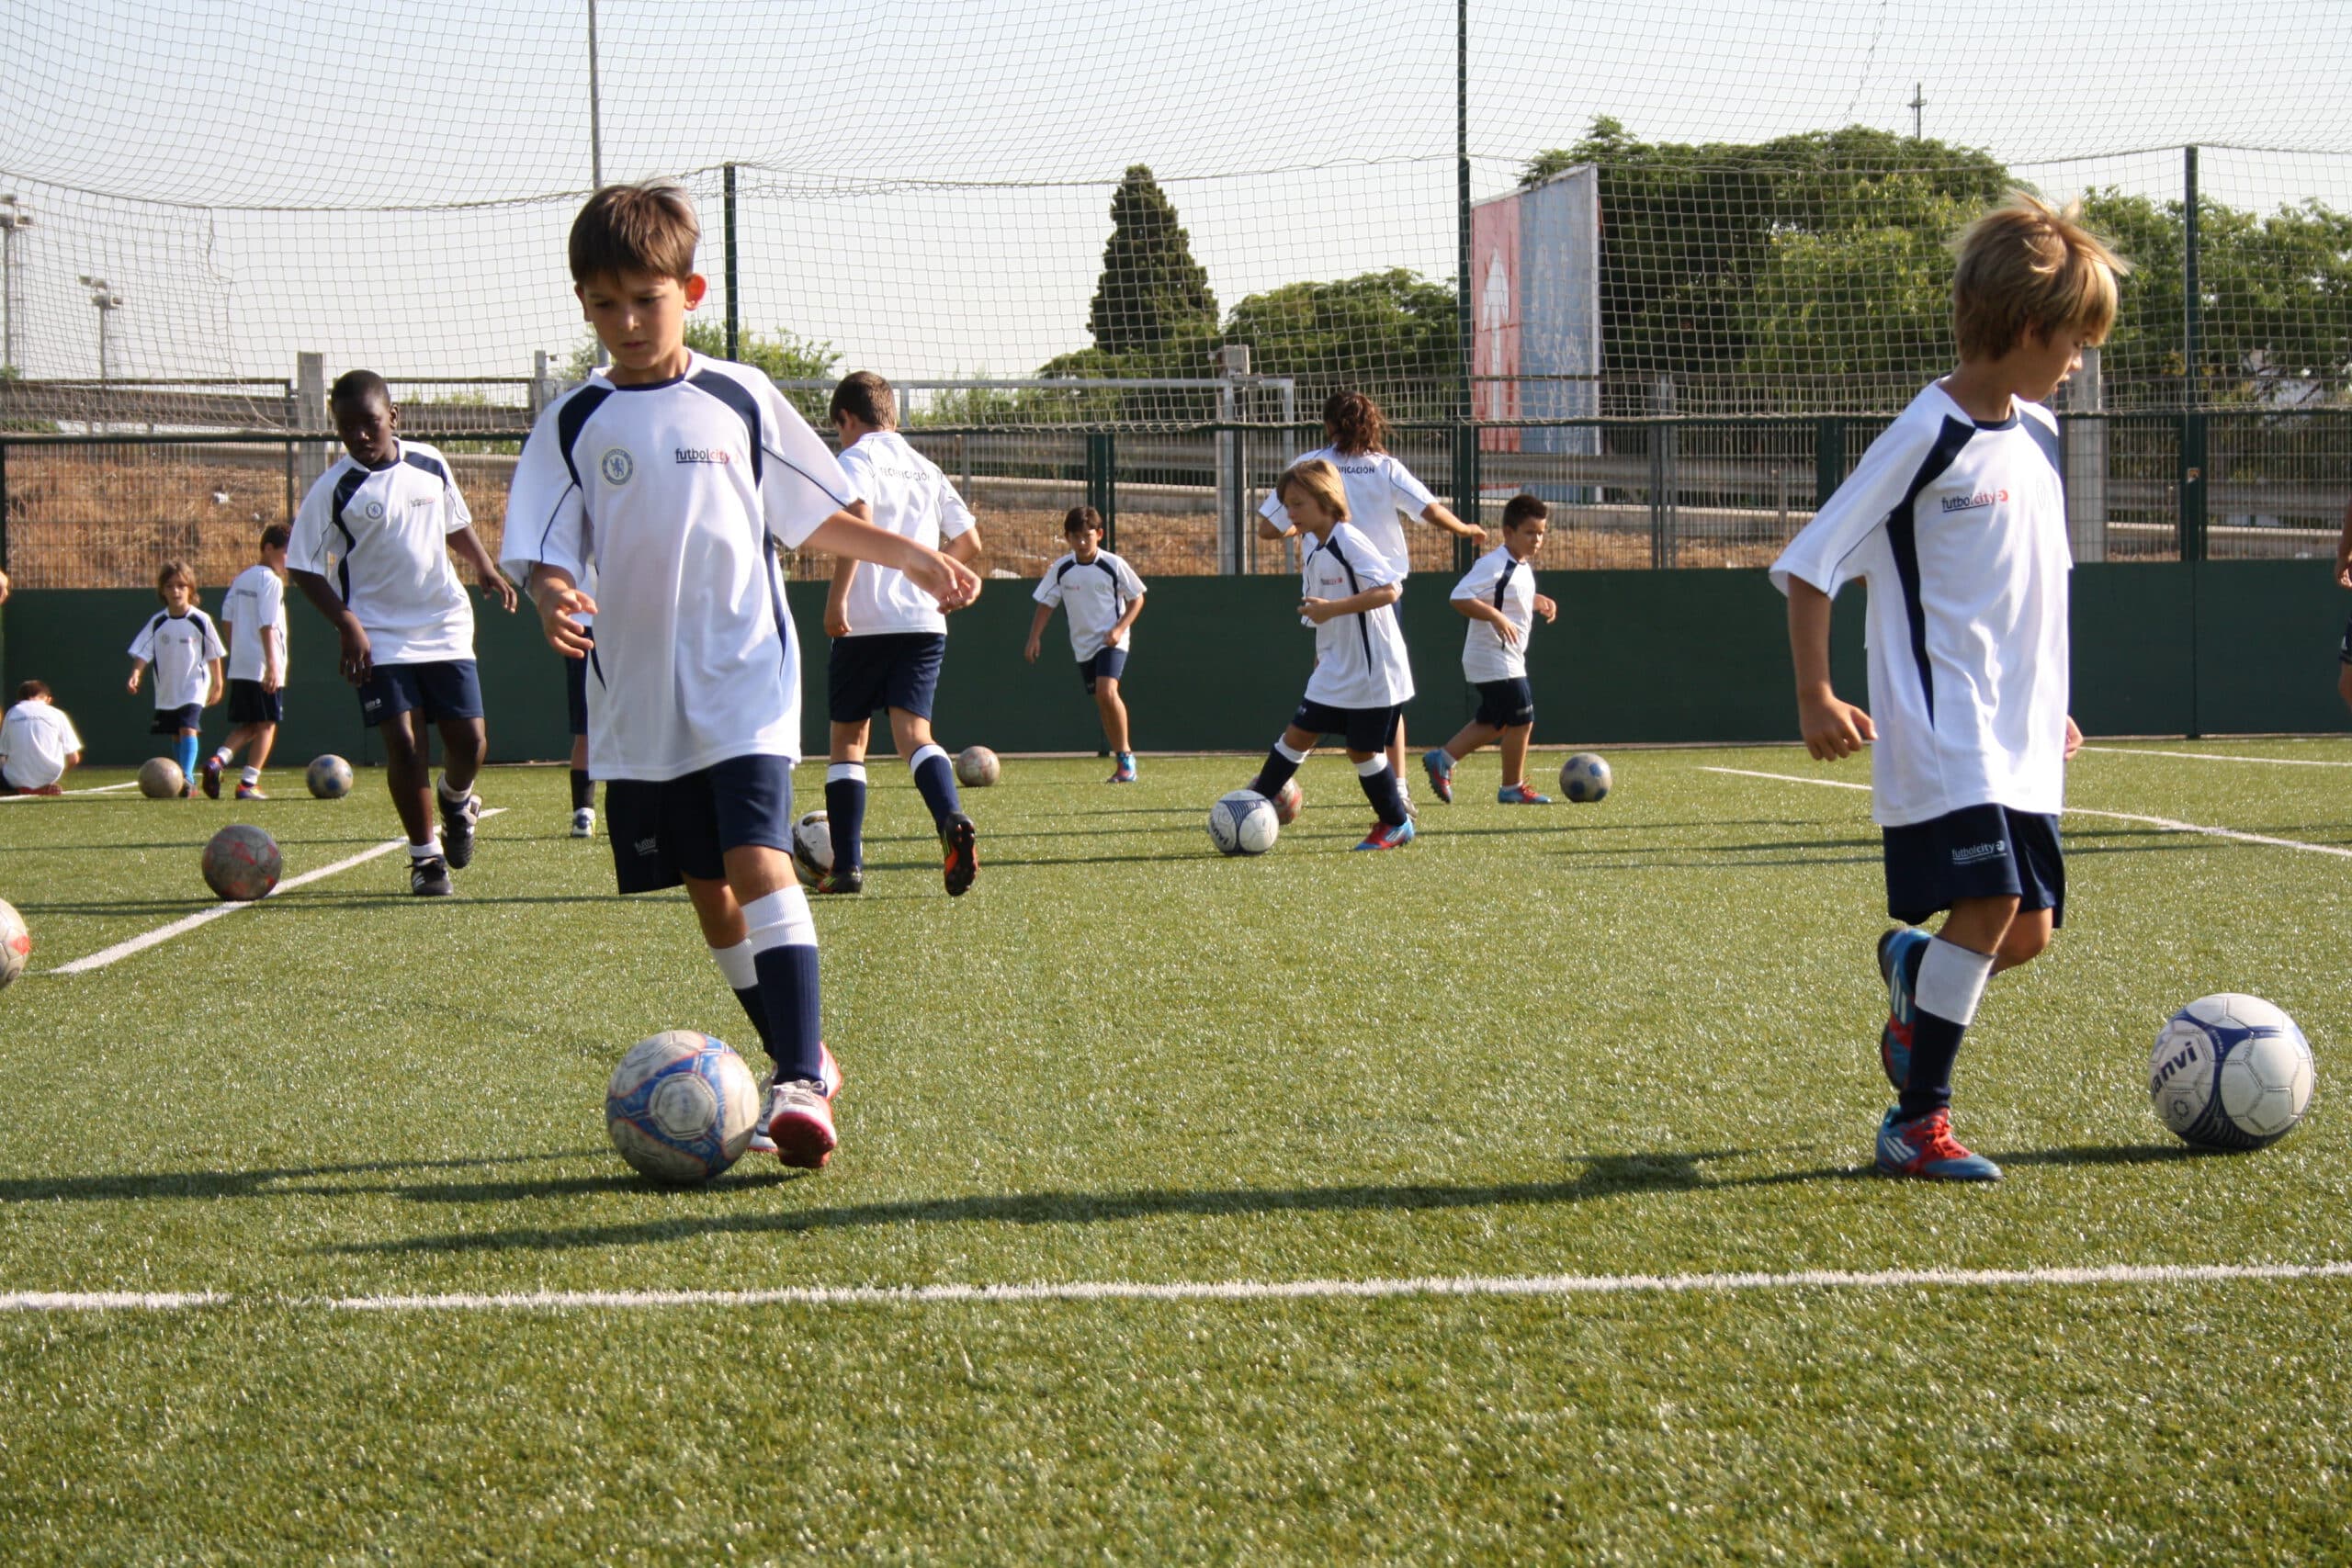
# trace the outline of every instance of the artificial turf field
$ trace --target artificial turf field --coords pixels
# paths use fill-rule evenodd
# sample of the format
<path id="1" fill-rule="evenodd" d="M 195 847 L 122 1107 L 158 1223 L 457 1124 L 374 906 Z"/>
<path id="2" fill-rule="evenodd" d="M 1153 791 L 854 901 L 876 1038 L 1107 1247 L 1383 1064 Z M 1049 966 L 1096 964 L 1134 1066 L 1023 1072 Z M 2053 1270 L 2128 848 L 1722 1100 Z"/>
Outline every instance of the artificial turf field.
<path id="1" fill-rule="evenodd" d="M 267 827 L 295 875 L 363 852 L 395 831 L 379 773 L 323 804 L 282 768 L 270 803 L 147 803 L 130 791 L 0 806 L 0 890 L 34 929 L 33 971 L 0 997 L 0 1559 L 32 1562 L 754 1562 L 812 1552 L 922 1560 L 2343 1561 L 2352 1556 L 2352 1275 L 2234 1271 L 2352 1261 L 2352 1190 L 2337 1043 L 2352 1037 L 2352 742 L 2239 741 L 2164 747 L 2325 767 L 2086 751 L 2071 771 L 2069 818 L 2069 919 L 2046 958 L 1995 983 L 1961 1062 L 1956 1131 L 2009 1170 L 1992 1190 L 1904 1184 L 1866 1174 L 1879 1111 L 1878 844 L 1863 793 L 1708 770 L 1864 782 L 1792 750 L 1617 752 L 1615 794 L 1593 807 L 1498 808 L 1487 758 L 1401 853 L 1349 855 L 1369 816 L 1342 761 L 1309 761 L 1306 814 L 1262 861 L 1219 860 L 1201 820 L 1250 760 L 1147 758 L 1140 785 L 1108 790 L 1097 761 L 1019 761 L 967 802 L 982 830 L 979 886 L 951 903 L 904 773 L 877 766 L 864 897 L 818 901 L 829 1035 L 846 1069 L 842 1151 L 820 1176 L 748 1162 L 702 1190 L 655 1190 L 620 1165 L 602 1134 L 602 1083 L 630 1041 L 669 1026 L 751 1039 L 679 897 L 615 898 L 606 844 L 570 840 L 561 770 L 492 770 L 480 854 L 451 901 L 412 900 L 395 852 L 80 975 L 40 974 L 208 907 L 198 847 L 232 819 Z M 2321 1087 L 2305 1125 L 2263 1154 L 2191 1156 L 2152 1117 L 2143 1074 L 2162 1016 L 2219 989 L 2256 991 L 2293 1012 L 2315 1045 Z M 1228 1292 L 972 1298 L 936 1287 L 1191 1285 Z M 657 1301 L 640 1292 L 877 1287 L 809 1301 Z M 2301 847 L 2193 834 L 2128 816 L 2222 828 Z M 1643 1277 L 1737 1275 L 1679 1289 L 1614 1288 Z M 1812 1269 L 1894 1275 L 1872 1283 L 1788 1280 Z M 2016 1271 L 1992 1284 L 1917 1278 L 1950 1269 Z M 137 1292 L 135 1307 L 34 1297 Z"/>

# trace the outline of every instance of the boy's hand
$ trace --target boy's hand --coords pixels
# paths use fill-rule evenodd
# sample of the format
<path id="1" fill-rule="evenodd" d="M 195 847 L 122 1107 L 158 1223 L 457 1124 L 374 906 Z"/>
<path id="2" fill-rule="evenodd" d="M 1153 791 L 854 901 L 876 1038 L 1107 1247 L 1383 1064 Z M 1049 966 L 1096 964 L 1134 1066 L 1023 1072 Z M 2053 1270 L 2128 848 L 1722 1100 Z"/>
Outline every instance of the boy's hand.
<path id="1" fill-rule="evenodd" d="M 1303 618 L 1318 626 L 1332 618 L 1331 601 L 1310 597 L 1302 599 L 1299 605 L 1299 613 Z"/>
<path id="2" fill-rule="evenodd" d="M 127 692 L 131 694 L 136 694 L 140 690 L 144 666 L 135 666 L 130 675 L 126 688 Z"/>
<path id="3" fill-rule="evenodd" d="M 1876 739 L 1874 723 L 1864 710 L 1825 691 L 1800 697 L 1800 727 L 1811 756 L 1818 761 L 1837 761 L 1860 751 L 1863 743 Z"/>
<path id="4" fill-rule="evenodd" d="M 2085 737 L 2072 716 L 2068 715 L 2065 719 L 2064 749 L 2063 757 L 2070 761 L 2082 748 L 2085 742 Z"/>
<path id="5" fill-rule="evenodd" d="M 551 583 L 541 586 L 536 595 L 545 637 L 558 652 L 570 659 L 587 659 L 594 639 L 575 617 L 580 614 L 595 615 L 595 602 L 575 586 L 561 586 Z"/>
<path id="6" fill-rule="evenodd" d="M 905 573 L 917 586 L 934 598 L 943 612 L 951 612 L 966 607 L 978 598 L 981 591 L 981 580 L 968 566 L 935 550 Z"/>
<path id="7" fill-rule="evenodd" d="M 1532 599 L 1532 609 L 1548 624 L 1556 620 L 1557 607 L 1555 602 L 1546 596 L 1539 594 Z"/>
<path id="8" fill-rule="evenodd" d="M 479 578 L 481 587 L 487 595 L 497 600 L 506 613 L 514 613 L 517 606 L 517 595 L 514 586 L 501 571 L 492 569 L 481 572 Z"/>
<path id="9" fill-rule="evenodd" d="M 336 622 L 341 645 L 340 664 L 342 673 L 347 682 L 355 686 L 364 684 L 372 673 L 372 648 L 367 634 L 355 616 L 346 614 Z"/>
<path id="10" fill-rule="evenodd" d="M 1517 627 L 1506 618 L 1498 618 L 1494 627 L 1496 635 L 1505 647 L 1517 647 L 1521 640 L 1521 635 Z"/>
<path id="11" fill-rule="evenodd" d="M 829 600 L 824 609 L 823 623 L 824 631 L 829 637 L 842 637 L 850 634 L 850 625 L 846 613 L 845 605 Z"/>
<path id="12" fill-rule="evenodd" d="M 1024 661 L 1035 664 L 1040 654 L 1040 639 L 1034 636 L 1027 639 L 1023 650 Z"/>

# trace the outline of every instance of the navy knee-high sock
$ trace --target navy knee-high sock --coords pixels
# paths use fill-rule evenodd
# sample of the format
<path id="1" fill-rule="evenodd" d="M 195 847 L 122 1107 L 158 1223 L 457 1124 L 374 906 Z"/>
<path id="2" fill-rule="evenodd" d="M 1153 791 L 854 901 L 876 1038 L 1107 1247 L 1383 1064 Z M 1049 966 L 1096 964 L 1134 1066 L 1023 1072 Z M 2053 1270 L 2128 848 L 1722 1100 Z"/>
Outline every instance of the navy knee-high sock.
<path id="1" fill-rule="evenodd" d="M 818 953 L 806 892 L 796 886 L 761 897 L 743 907 L 760 995 L 769 1022 L 765 1043 L 782 1079 L 820 1079 L 821 1076 L 821 1037 Z"/>
<path id="2" fill-rule="evenodd" d="M 570 779 L 572 807 L 575 811 L 592 807 L 594 802 L 594 785 L 587 769 L 574 768 L 570 770 Z"/>
<path id="3" fill-rule="evenodd" d="M 862 870 L 863 828 L 866 807 L 867 779 L 863 762 L 835 762 L 829 767 L 825 789 L 828 823 L 836 871 Z"/>
<path id="4" fill-rule="evenodd" d="M 960 803 L 952 762 L 943 749 L 934 743 L 919 748 L 908 762 L 916 784 L 937 826 L 944 829 L 951 817 L 960 813 Z"/>
<path id="5" fill-rule="evenodd" d="M 1270 799 L 1273 798 L 1295 775 L 1305 760 L 1306 753 L 1294 750 L 1279 739 L 1270 750 L 1265 761 L 1248 787 Z"/>
<path id="6" fill-rule="evenodd" d="M 1384 754 L 1357 765 L 1361 784 L 1380 822 L 1394 829 L 1408 820 L 1404 796 L 1396 775 Z"/>
<path id="7" fill-rule="evenodd" d="M 1948 1107 L 1951 1097 L 1951 1075 L 1965 1030 L 1971 1024 L 1991 973 L 1994 959 L 1939 938 L 1932 938 L 1922 954 L 1914 990 L 1916 1008 L 1909 1075 L 1900 1099 L 1901 1116 L 1905 1121 Z"/>

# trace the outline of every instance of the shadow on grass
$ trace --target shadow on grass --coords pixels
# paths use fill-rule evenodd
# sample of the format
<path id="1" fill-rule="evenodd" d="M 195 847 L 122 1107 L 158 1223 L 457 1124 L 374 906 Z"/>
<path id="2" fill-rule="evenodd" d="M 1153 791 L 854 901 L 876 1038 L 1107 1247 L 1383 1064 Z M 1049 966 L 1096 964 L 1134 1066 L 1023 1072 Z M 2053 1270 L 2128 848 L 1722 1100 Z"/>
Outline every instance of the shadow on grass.
<path id="1" fill-rule="evenodd" d="M 416 1160 L 386 1160 L 232 1171 L 182 1171 L 0 1179 L 0 1204 L 129 1199 L 207 1199 L 300 1195 L 346 1195 L 381 1189 L 355 1186 L 289 1186 L 285 1183 L 317 1182 L 328 1178 L 416 1171 L 475 1169 L 596 1157 L 610 1153 L 602 1147 L 569 1149 L 540 1154 Z M 633 1179 L 623 1175 L 613 1185 L 632 1186 Z"/>
<path id="2" fill-rule="evenodd" d="M 119 840 L 93 843 L 63 843 L 47 840 L 31 844 L 0 845 L 0 854 L 97 852 L 160 851 L 200 852 L 204 844 L 203 838 L 158 841 L 131 841 Z M 372 846 L 386 841 L 386 835 L 368 835 L 345 838 L 290 838 L 280 840 L 282 848 L 308 849 L 348 845 Z"/>
<path id="3" fill-rule="evenodd" d="M 2183 1161 L 2229 1157 L 2229 1151 L 2201 1149 L 2177 1142 L 2168 1144 L 2148 1143 L 2115 1145 L 2082 1145 L 1998 1154 L 1997 1161 L 2005 1165 L 2028 1166 L 2091 1167 L 2178 1163 Z"/>

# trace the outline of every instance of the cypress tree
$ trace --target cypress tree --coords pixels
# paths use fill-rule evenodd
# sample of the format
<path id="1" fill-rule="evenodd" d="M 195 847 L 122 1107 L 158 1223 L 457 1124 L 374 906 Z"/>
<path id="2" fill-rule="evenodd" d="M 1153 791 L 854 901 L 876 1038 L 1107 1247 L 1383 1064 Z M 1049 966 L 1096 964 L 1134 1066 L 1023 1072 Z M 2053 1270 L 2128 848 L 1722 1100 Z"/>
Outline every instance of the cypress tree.
<path id="1" fill-rule="evenodd" d="M 1148 165 L 1129 166 L 1114 193 L 1112 204 L 1113 232 L 1105 246 L 1102 274 L 1090 310 L 1089 323 L 1097 349 L 1114 355 L 1151 355 L 1190 327 L 1215 333 L 1218 310 L 1203 267 L 1191 256 L 1188 235 Z"/>

